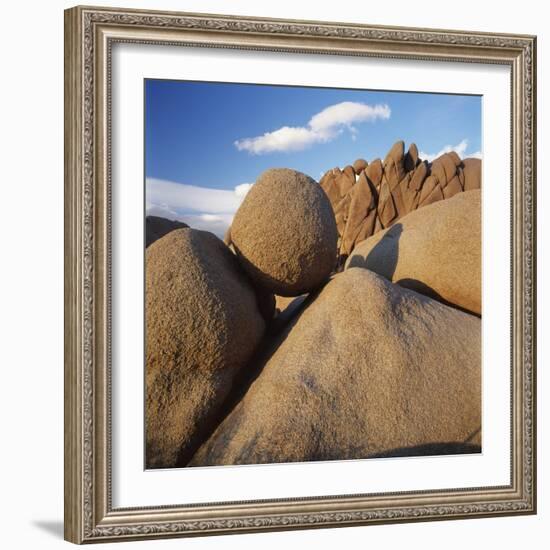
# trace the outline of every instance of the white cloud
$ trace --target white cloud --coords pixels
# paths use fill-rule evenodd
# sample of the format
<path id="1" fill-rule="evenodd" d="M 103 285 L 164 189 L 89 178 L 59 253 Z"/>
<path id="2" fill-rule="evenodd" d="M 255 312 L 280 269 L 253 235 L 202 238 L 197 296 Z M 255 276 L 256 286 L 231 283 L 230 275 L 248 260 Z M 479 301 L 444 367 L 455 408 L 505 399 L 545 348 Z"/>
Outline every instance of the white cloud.
<path id="1" fill-rule="evenodd" d="M 454 151 L 462 158 L 482 158 L 482 153 L 479 151 L 472 153 L 467 153 L 468 145 L 468 140 L 464 138 L 461 142 L 455 145 L 447 145 L 438 152 L 434 154 L 423 152 L 419 152 L 419 157 L 424 160 L 431 162 L 442 155 L 449 152 Z"/>
<path id="2" fill-rule="evenodd" d="M 170 181 L 152 178 L 146 178 L 146 214 L 158 216 L 187 223 L 192 228 L 210 231 L 222 238 L 230 224 L 236 211 L 253 184 L 249 183 L 238 184 L 233 190 L 224 190 L 177 183 Z"/>
<path id="3" fill-rule="evenodd" d="M 343 125 L 350 125 L 354 123 L 373 121 L 378 118 L 387 119 L 390 117 L 391 113 L 389 106 L 380 104 L 372 106 L 364 103 L 352 102 L 347 101 L 333 105 L 326 108 L 312 117 L 309 122 L 311 129 L 315 131 L 329 131 L 334 128 Z"/>
<path id="4" fill-rule="evenodd" d="M 234 144 L 239 151 L 246 151 L 250 153 L 259 155 L 274 152 L 286 152 L 303 150 L 317 143 L 323 143 L 335 139 L 346 127 L 355 138 L 357 131 L 353 124 L 389 118 L 391 114 L 390 106 L 380 104 L 372 106 L 364 103 L 352 102 L 342 102 L 328 107 L 313 116 L 305 127 L 297 127 L 285 126 L 259 136 L 236 140 Z"/>
<path id="5" fill-rule="evenodd" d="M 217 235 L 218 237 L 223 238 L 226 231 L 231 224 L 233 219 L 233 214 L 219 214 L 221 215 L 204 214 L 194 215 L 191 214 L 187 215 L 182 215 L 178 217 L 178 221 L 182 221 L 192 228 L 211 232 Z"/>
<path id="6" fill-rule="evenodd" d="M 167 205 L 174 210 L 180 210 L 182 209 L 207 213 L 223 213 L 236 211 L 241 201 L 241 196 L 240 198 L 234 190 L 224 190 L 209 188 L 177 183 L 165 180 L 151 178 L 147 178 L 146 183 L 146 196 L 149 203 L 156 205 Z"/>
<path id="7" fill-rule="evenodd" d="M 152 204 L 147 201 L 146 208 L 146 214 L 149 215 L 161 217 L 171 220 L 175 220 L 178 219 L 178 212 L 172 209 L 166 204 Z"/>
<path id="8" fill-rule="evenodd" d="M 276 152 L 301 151 L 318 142 L 328 141 L 328 136 L 316 133 L 310 129 L 302 127 L 290 127 L 286 126 L 272 132 L 265 133 L 261 136 L 241 139 L 234 142 L 239 151 L 246 151 L 257 155 Z"/>
<path id="9" fill-rule="evenodd" d="M 238 197 L 242 197 L 246 196 L 246 195 L 253 185 L 253 183 L 244 183 L 237 185 L 235 188 L 235 192 Z"/>

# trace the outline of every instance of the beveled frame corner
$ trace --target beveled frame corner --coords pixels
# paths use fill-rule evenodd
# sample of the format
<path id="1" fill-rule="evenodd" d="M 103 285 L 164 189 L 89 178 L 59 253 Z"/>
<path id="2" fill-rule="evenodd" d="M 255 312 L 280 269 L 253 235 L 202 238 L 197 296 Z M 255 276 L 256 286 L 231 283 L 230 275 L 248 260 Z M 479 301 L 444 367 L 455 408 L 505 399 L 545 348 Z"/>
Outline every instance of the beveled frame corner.
<path id="1" fill-rule="evenodd" d="M 84 7 L 76 7 L 65 11 L 65 483 L 65 539 L 76 543 L 277 530 L 536 513 L 536 350 L 536 211 L 536 107 L 536 37 L 531 36 L 373 26 L 335 23 Z M 510 68 L 512 85 L 512 266 L 512 423 L 511 484 L 502 487 L 356 495 L 130 509 L 113 509 L 111 498 L 110 431 L 110 215 L 110 56 L 113 43 L 128 42 L 361 56 L 503 64 Z"/>

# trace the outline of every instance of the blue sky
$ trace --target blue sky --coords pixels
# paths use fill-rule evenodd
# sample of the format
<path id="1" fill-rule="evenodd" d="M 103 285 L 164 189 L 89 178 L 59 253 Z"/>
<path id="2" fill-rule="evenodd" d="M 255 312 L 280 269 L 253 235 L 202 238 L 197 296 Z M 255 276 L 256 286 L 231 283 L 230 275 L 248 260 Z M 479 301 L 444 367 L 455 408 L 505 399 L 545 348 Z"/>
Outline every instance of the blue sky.
<path id="1" fill-rule="evenodd" d="M 225 231 L 247 190 L 261 172 L 271 167 L 287 167 L 301 171 L 318 180 L 325 171 L 336 166 L 344 167 L 360 157 L 370 161 L 377 157 L 383 158 L 395 141 L 416 142 L 422 158 L 429 160 L 446 150 L 456 150 L 462 158 L 481 155 L 481 97 L 403 92 L 392 92 L 158 80 L 145 81 L 145 158 L 147 213 L 184 221 L 193 227 L 210 230 L 220 235 Z"/>

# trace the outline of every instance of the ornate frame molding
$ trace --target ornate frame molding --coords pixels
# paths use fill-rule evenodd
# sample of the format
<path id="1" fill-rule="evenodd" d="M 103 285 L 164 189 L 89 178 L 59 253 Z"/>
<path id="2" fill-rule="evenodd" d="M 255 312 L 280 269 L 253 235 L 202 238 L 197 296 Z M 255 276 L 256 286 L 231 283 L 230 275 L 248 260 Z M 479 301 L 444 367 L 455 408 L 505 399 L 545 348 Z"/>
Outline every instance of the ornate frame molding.
<path id="1" fill-rule="evenodd" d="M 528 36 L 370 26 L 333 23 L 79 7 L 65 11 L 65 522 L 65 539 L 78 543 L 206 534 L 273 530 L 536 513 L 535 381 L 536 290 L 535 241 L 536 225 L 535 158 L 536 37 Z M 510 67 L 512 91 L 512 305 L 512 447 L 511 482 L 510 486 L 421 492 L 292 499 L 137 509 L 113 509 L 111 502 L 110 433 L 110 121 L 110 47 L 116 41 L 260 50 L 505 64 Z"/>

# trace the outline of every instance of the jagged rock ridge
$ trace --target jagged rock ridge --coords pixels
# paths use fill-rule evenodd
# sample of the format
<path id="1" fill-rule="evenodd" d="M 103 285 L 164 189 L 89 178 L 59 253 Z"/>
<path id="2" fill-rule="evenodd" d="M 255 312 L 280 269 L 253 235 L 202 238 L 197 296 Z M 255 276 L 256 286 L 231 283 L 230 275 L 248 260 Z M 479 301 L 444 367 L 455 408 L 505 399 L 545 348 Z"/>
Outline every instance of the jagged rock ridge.
<path id="1" fill-rule="evenodd" d="M 405 154 L 404 141 L 397 141 L 390 150 L 383 161 L 376 159 L 369 163 L 361 159 L 343 169 L 335 168 L 327 171 L 320 180 L 320 184 L 330 200 L 335 216 L 339 238 L 338 244 L 339 264 L 341 265 L 357 244 L 380 230 L 390 227 L 408 213 L 419 208 L 453 196 L 457 193 L 468 190 L 479 189 L 481 185 L 481 160 L 472 158 L 461 160 L 457 153 L 453 151 L 442 155 L 430 163 L 419 158 L 417 146 L 412 142 Z"/>

